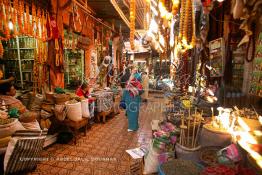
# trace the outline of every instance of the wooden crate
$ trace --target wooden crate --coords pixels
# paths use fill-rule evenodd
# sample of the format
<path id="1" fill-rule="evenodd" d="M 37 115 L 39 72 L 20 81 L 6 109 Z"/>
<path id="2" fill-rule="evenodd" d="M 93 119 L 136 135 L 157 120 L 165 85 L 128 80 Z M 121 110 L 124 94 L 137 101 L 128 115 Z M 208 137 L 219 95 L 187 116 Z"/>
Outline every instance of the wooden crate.
<path id="1" fill-rule="evenodd" d="M 131 175 L 143 175 L 143 173 L 144 163 L 143 158 L 138 159 L 134 159 L 127 153 L 126 153 L 128 157 L 129 173 Z"/>

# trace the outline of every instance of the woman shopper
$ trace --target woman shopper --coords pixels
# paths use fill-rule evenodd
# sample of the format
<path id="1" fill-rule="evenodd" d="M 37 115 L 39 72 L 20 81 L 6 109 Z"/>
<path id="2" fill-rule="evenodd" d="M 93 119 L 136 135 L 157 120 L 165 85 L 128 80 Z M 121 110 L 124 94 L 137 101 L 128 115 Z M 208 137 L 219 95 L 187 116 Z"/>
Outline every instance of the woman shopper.
<path id="1" fill-rule="evenodd" d="M 126 87 L 123 92 L 122 100 L 125 104 L 126 108 L 126 113 L 128 120 L 128 132 L 134 131 L 138 130 L 139 127 L 138 122 L 139 113 L 141 101 L 141 97 L 139 96 L 143 93 L 143 89 L 141 84 L 136 77 L 136 72 L 137 71 L 133 70 L 129 80 L 126 85 Z"/>

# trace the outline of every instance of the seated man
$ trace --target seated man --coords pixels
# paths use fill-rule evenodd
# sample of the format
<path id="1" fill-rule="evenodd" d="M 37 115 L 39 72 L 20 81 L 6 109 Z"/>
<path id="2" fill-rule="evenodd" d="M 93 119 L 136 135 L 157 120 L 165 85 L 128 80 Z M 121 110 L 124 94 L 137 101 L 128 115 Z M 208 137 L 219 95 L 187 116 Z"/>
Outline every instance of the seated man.
<path id="1" fill-rule="evenodd" d="M 0 67 L 0 85 L 5 83 L 9 83 L 13 81 L 14 80 L 14 76 L 13 78 L 12 76 L 7 79 L 3 79 L 3 75 L 4 75 L 3 71 Z"/>
<path id="2" fill-rule="evenodd" d="M 88 98 L 89 106 L 90 117 L 94 117 L 94 113 L 95 99 L 91 97 L 90 93 L 89 92 L 89 85 L 87 83 L 83 83 L 76 91 L 76 95 L 80 97 L 81 98 Z"/>
<path id="3" fill-rule="evenodd" d="M 23 106 L 22 102 L 14 97 L 16 94 L 16 90 L 14 86 L 10 83 L 5 83 L 0 85 L 0 101 L 3 101 L 8 108 L 9 110 L 15 108 L 18 110 L 19 114 L 19 121 L 21 122 L 26 129 L 40 129 L 39 123 L 36 121 L 37 113 L 35 112 L 28 111 L 24 105 Z M 27 126 L 25 123 L 31 123 L 29 122 L 34 122 L 36 125 L 29 128 L 25 127 Z M 25 126 L 24 125 L 25 124 Z"/>

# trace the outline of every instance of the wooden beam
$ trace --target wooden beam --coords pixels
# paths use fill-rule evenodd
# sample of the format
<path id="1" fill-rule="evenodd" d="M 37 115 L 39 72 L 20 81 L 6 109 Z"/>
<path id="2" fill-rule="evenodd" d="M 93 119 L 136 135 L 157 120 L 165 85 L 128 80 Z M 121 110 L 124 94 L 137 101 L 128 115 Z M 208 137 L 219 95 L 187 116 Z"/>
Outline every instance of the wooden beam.
<path id="1" fill-rule="evenodd" d="M 72 1 L 81 8 L 82 8 L 82 9 L 84 12 L 85 13 L 93 19 L 104 26 L 108 28 L 114 32 L 116 32 L 111 28 L 113 27 L 109 26 L 101 21 L 101 20 L 98 19 L 91 14 L 91 11 L 86 8 L 78 2 L 75 0 Z"/>

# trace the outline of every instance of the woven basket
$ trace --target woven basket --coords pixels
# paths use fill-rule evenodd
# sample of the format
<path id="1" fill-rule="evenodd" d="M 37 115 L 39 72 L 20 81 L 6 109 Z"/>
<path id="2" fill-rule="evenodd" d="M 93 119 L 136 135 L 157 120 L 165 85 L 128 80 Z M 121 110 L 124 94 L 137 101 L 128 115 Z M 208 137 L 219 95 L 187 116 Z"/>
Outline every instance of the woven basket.
<path id="1" fill-rule="evenodd" d="M 46 111 L 49 112 L 53 112 L 54 106 L 54 104 L 48 103 L 44 103 L 46 102 L 42 103 L 42 104 L 41 108 Z"/>
<path id="2" fill-rule="evenodd" d="M 54 93 L 50 92 L 46 92 L 45 94 L 46 100 L 47 101 L 51 103 L 54 103 Z"/>
<path id="3" fill-rule="evenodd" d="M 70 95 L 68 94 L 55 94 L 54 97 L 55 103 L 58 104 L 65 104 L 65 102 L 70 100 Z"/>

